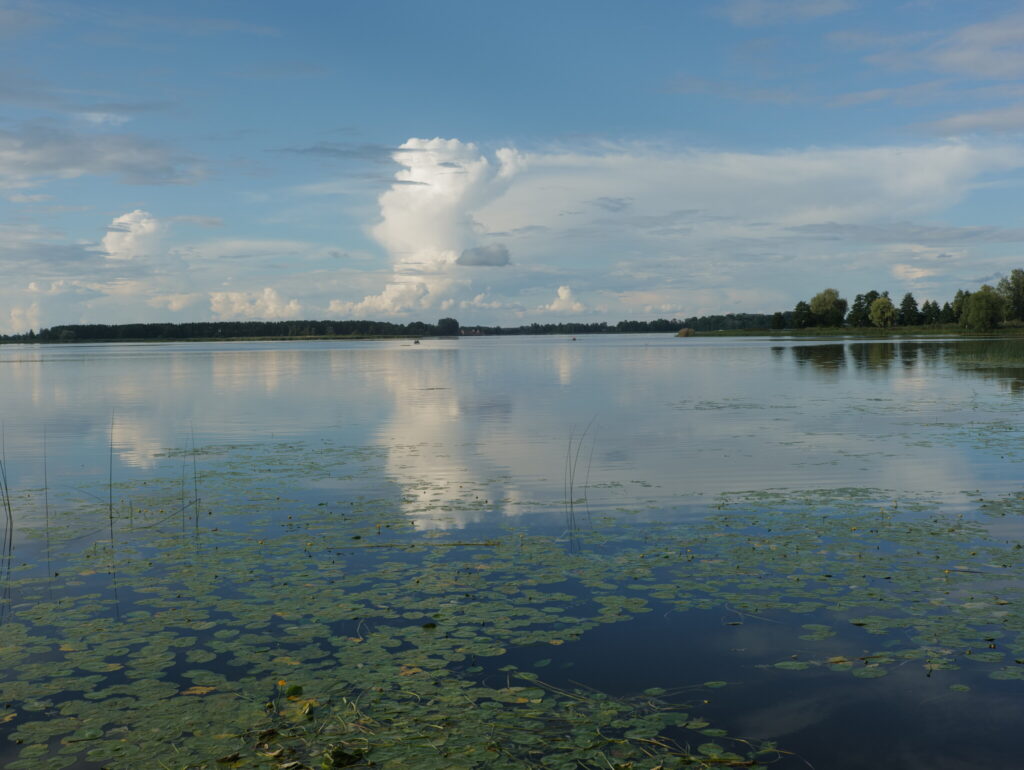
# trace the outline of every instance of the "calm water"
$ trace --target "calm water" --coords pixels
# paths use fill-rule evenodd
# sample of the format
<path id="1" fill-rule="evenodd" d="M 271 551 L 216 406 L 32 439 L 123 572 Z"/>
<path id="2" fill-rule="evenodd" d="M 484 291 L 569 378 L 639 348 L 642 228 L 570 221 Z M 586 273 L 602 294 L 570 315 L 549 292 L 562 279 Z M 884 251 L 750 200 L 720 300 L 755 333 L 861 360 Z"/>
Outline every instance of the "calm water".
<path id="1" fill-rule="evenodd" d="M 790 497 L 870 489 L 871 505 L 915 505 L 975 521 L 981 500 L 1011 499 L 1023 489 L 1024 359 L 1021 343 L 1001 341 L 786 341 L 748 338 L 679 340 L 664 334 L 596 337 L 475 338 L 402 342 L 0 346 L 0 408 L 13 513 L 13 577 L 51 574 L 44 567 L 43 460 L 47 517 L 74 506 L 115 502 L 121 522 L 134 485 L 156 481 L 190 496 L 216 471 L 219 455 L 277 445 L 274 463 L 306 463 L 319 448 L 346 452 L 347 473 L 297 475 L 266 496 L 335 505 L 358 499 L 389 507 L 425 536 L 492 537 L 508 525 L 597 553 L 571 536 L 577 521 L 594 533 L 601 518 L 629 518 L 642 539 L 645 525 L 700 521 L 769 490 L 776 508 Z M 796 619 L 770 614 L 757 623 L 723 599 L 683 610 L 666 606 L 623 623 L 599 626 L 549 654 L 561 676 L 616 695 L 721 680 L 730 685 L 702 698 L 707 715 L 734 735 L 775 740 L 801 757 L 819 769 L 875 766 L 921 768 L 1011 767 L 1016 760 L 1013 729 L 1022 717 L 1021 680 L 971 674 L 969 694 L 951 695 L 949 680 L 908 664 L 882 680 L 841 678 L 823 669 L 779 672 L 770 665 L 792 651 L 801 624 L 829 622 L 823 610 Z M 12 582 L 5 592 L 7 624 L 32 611 L 33 593 Z M 131 578 L 124 579 L 111 622 L 120 624 L 133 605 Z M 843 630 L 834 648 L 853 658 L 870 647 Z M 244 532 L 246 518 L 195 520 L 195 526 Z M 984 526 L 991 535 L 1014 539 L 1022 529 L 1009 517 Z M 9 692 L 13 716 L 0 729 L 12 732 L 26 718 Z M 506 659 L 521 665 L 538 657 L 534 650 L 509 649 Z M 96 547 L 106 533 L 85 528 L 79 548 Z M 257 473 L 259 461 L 234 460 L 240 472 Z M 273 522 L 292 516 L 287 501 L 272 511 Z M 19 756 L 13 744 L 0 758 L 12 762 Z M 89 763 L 79 755 L 53 767 Z M 61 699 L 54 697 L 49 712 L 56 719 Z M 1001 575 L 1019 588 L 1019 573 Z M 109 589 L 84 581 L 104 598 Z"/>
<path id="2" fill-rule="evenodd" d="M 419 481 L 491 480 L 497 513 L 513 515 L 526 503 L 562 501 L 567 448 L 587 431 L 577 464 L 578 484 L 589 467 L 590 505 L 606 506 L 643 500 L 675 505 L 728 491 L 773 488 L 875 487 L 898 494 L 928 492 L 956 505 L 965 490 L 1009 491 L 1019 480 L 1024 372 L 1017 364 L 985 361 L 986 342 L 854 342 L 824 344 L 743 339 L 681 341 L 666 335 L 581 337 L 576 343 L 560 337 L 427 340 L 417 347 L 405 342 L 24 346 L 0 348 L 0 399 L 12 485 L 40 484 L 44 430 L 50 467 L 63 478 L 100 479 L 107 475 L 111 422 L 116 478 L 152 471 L 165 449 L 209 444 L 328 439 L 344 445 L 378 447 L 386 456 L 386 475 L 393 483 L 415 487 Z"/>

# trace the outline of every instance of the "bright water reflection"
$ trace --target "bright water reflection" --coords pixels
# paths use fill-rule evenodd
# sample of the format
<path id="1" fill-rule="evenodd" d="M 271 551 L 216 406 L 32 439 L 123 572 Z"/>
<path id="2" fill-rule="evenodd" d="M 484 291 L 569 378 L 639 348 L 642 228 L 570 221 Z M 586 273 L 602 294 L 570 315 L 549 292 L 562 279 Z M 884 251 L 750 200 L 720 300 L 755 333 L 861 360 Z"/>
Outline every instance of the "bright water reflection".
<path id="1" fill-rule="evenodd" d="M 591 507 L 639 506 L 654 509 L 703 500 L 724 492 L 768 488 L 875 487 L 898 495 L 927 493 L 956 504 L 965 490 L 1007 491 L 1016 483 L 1022 425 L 1019 397 L 1024 390 L 1020 343 L 1003 341 L 905 341 L 783 342 L 763 339 L 681 340 L 659 334 L 598 337 L 478 338 L 408 342 L 11 346 L 0 349 L 0 405 L 13 484 L 38 486 L 45 429 L 49 466 L 69 483 L 106 477 L 111 437 L 118 479 L 153 470 L 163 450 L 196 445 L 325 439 L 348 446 L 377 445 L 385 452 L 384 477 L 402 487 L 405 509 L 424 527 L 460 525 L 495 512 L 506 516 L 559 504 L 566 496 L 566 469 L 576 464 L 574 499 L 586 496 Z M 483 503 L 475 514 L 427 515 L 424 511 L 466 497 L 469 486 Z"/>

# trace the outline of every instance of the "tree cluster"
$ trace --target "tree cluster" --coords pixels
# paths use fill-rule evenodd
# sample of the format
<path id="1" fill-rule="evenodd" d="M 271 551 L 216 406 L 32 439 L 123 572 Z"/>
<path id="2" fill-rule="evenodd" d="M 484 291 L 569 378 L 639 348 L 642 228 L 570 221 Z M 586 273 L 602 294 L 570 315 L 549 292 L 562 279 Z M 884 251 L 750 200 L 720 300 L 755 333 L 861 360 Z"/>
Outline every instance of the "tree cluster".
<path id="1" fill-rule="evenodd" d="M 773 324 L 773 328 L 837 327 L 841 326 L 889 328 L 893 326 L 909 327 L 926 325 L 955 324 L 974 331 L 987 331 L 1005 322 L 1024 323 L 1024 270 L 1015 269 L 994 287 L 986 284 L 974 291 L 957 290 L 955 297 L 941 306 L 934 300 L 925 300 L 920 306 L 911 292 L 905 294 L 897 306 L 886 291 L 880 293 L 875 290 L 856 295 L 847 313 L 847 301 L 840 297 L 837 290 L 828 288 L 814 296 L 809 302 L 799 301 L 790 314 L 776 314 L 779 325 Z"/>

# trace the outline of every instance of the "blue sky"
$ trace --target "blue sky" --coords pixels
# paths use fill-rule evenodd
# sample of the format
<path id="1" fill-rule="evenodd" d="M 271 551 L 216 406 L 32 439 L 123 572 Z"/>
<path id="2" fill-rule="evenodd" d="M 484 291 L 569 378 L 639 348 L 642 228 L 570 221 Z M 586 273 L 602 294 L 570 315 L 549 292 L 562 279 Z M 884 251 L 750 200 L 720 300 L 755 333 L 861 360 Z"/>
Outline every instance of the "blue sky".
<path id="1" fill-rule="evenodd" d="M 0 331 L 9 333 L 61 323 L 270 318 L 367 318 L 514 324 L 560 319 L 607 320 L 786 309 L 830 285 L 847 297 L 873 289 L 942 301 L 1024 265 L 1024 227 L 1019 216 L 1024 164 L 1024 3 L 947 0 L 723 0 L 719 2 L 466 2 L 270 1 L 145 3 L 0 0 Z"/>

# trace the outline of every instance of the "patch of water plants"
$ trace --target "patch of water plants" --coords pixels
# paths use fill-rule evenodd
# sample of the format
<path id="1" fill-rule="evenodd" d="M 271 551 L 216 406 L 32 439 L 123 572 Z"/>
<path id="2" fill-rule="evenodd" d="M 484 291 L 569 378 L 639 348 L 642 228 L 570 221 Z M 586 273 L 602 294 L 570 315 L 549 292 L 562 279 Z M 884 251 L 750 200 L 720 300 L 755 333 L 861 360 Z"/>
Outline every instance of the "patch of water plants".
<path id="1" fill-rule="evenodd" d="M 8 741 L 0 756 L 8 768 L 136 767 L 628 768 L 805 766 L 770 740 L 734 734 L 707 717 L 711 691 L 735 684 L 717 680 L 615 693 L 571 678 L 572 649 L 597 628 L 629 623 L 643 613 L 721 610 L 732 627 L 763 619 L 785 624 L 791 646 L 747 663 L 798 678 L 811 669 L 834 676 L 878 679 L 899 668 L 916 667 L 926 676 L 947 676 L 952 693 L 978 678 L 1024 680 L 1023 550 L 997 526 L 1024 513 L 1024 497 L 978 502 L 968 511 L 945 512 L 934 500 L 898 500 L 879 490 L 753 492 L 722 497 L 696 518 L 645 520 L 644 512 L 573 517 L 573 532 L 549 533 L 551 515 L 466 529 L 417 531 L 404 511 L 400 484 L 323 500 L 327 482 L 357 482 L 377 457 L 372 450 L 290 444 L 202 449 L 202 474 L 121 484 L 106 506 L 96 501 L 61 510 L 59 526 L 27 528 L 24 563 L 14 554 L 0 625 L 0 732 Z M 444 508 L 481 506 L 468 480 L 461 497 Z"/>

